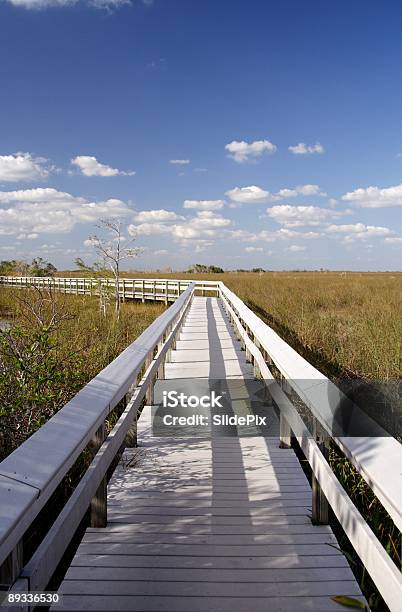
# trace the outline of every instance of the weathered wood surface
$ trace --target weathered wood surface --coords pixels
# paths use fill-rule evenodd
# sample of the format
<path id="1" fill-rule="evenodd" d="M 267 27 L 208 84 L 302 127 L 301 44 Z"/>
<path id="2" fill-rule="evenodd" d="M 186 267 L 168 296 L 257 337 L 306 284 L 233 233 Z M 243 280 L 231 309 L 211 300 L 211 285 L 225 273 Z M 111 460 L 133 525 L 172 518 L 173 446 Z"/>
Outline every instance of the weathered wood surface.
<path id="1" fill-rule="evenodd" d="M 145 408 L 139 422 L 139 449 L 128 449 L 108 488 L 108 526 L 104 529 L 88 529 L 61 586 L 65 610 L 124 610 L 202 612 L 340 610 L 330 598 L 335 595 L 361 596 L 361 592 L 330 528 L 311 525 L 311 488 L 292 449 L 279 449 L 279 425 L 268 402 L 266 408 L 272 418 L 272 437 L 165 438 L 151 437 L 150 407 Z M 254 376 L 252 366 L 247 363 L 219 301 L 213 298 L 195 298 L 176 346 L 165 369 L 166 379 L 185 378 L 230 378 L 247 388 L 246 381 Z"/>

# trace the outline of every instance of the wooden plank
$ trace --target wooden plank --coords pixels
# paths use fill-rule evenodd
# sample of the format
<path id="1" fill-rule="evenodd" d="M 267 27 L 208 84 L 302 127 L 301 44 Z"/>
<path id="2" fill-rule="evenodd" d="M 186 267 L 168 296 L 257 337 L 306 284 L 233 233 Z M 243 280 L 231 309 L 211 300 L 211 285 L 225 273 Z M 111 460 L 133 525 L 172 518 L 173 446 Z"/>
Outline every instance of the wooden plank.
<path id="1" fill-rule="evenodd" d="M 165 500 L 137 498 L 135 505 L 136 510 L 145 510 L 145 508 L 170 508 L 168 509 L 180 508 L 205 509 L 214 511 L 218 509 L 232 508 L 235 502 L 236 508 L 240 509 L 254 509 L 275 507 L 279 504 L 286 507 L 303 505 L 308 506 L 311 504 L 311 491 L 309 492 L 274 493 L 270 495 L 266 495 L 265 499 L 259 500 L 237 500 L 229 499 L 219 500 L 214 498 L 201 500 L 194 498 L 188 498 L 173 500 Z M 131 509 L 133 505 L 133 501 L 128 496 L 119 500 L 111 501 L 109 505 L 110 510 L 119 509 L 122 511 Z M 96 527 L 100 525 L 90 525 Z"/>
<path id="2" fill-rule="evenodd" d="M 180 573 L 180 580 L 184 582 L 231 582 L 235 580 L 242 583 L 277 582 L 287 583 L 292 582 L 318 582 L 347 581 L 354 580 L 354 575 L 349 567 L 333 567 L 330 574 L 326 568 L 285 568 L 279 569 L 217 569 L 205 568 L 183 569 Z M 101 581 L 108 580 L 140 582 L 170 581 L 174 582 L 177 578 L 177 568 L 158 568 L 157 573 L 154 568 L 120 567 L 114 568 L 89 565 L 85 567 L 79 566 L 72 566 L 67 572 L 65 579 L 82 581 L 91 580 Z"/>
<path id="3" fill-rule="evenodd" d="M 110 555 L 105 551 L 101 554 L 84 553 L 79 550 L 73 559 L 71 567 L 128 567 L 157 569 L 162 568 L 182 570 L 192 568 L 199 569 L 203 568 L 236 570 L 241 569 L 253 570 L 268 569 L 277 569 L 284 570 L 304 568 L 325 568 L 330 578 L 333 568 L 349 568 L 345 557 L 339 554 L 325 555 L 311 555 L 305 556 L 296 554 L 285 556 L 246 556 L 242 555 L 217 557 L 207 555 L 196 557 L 178 555 L 174 556 L 164 556 L 154 555 L 147 556 L 123 554 L 119 555 Z"/>
<path id="4" fill-rule="evenodd" d="M 85 596 L 81 595 L 65 596 L 63 602 L 63 606 L 52 607 L 52 610 L 94 610 L 99 611 L 108 610 L 112 611 L 153 612 L 157 611 L 164 612 L 190 612 L 227 612 L 250 612 L 250 608 L 255 612 L 267 612 L 267 609 L 283 612 L 295 612 L 295 606 L 298 612 L 340 612 L 340 607 L 327 596 L 323 597 L 318 596 L 296 597 L 273 597 L 269 599 L 255 597 L 251 600 L 247 597 L 191 597 L 181 598 L 164 596 L 160 597 L 132 596 L 117 596 L 93 595 Z"/>
<path id="5" fill-rule="evenodd" d="M 123 509 L 112 507 L 110 509 L 110 515 L 111 519 L 115 518 L 122 515 L 127 516 L 139 514 L 158 515 L 163 514 L 173 516 L 195 516 L 204 515 L 229 517 L 230 516 L 248 517 L 253 516 L 267 516 L 282 515 L 287 516 L 301 514 L 303 515 L 311 511 L 310 504 L 296 501 L 298 500 L 290 500 L 283 503 L 279 502 L 272 502 L 260 508 L 238 508 L 236 503 L 226 507 L 215 507 L 207 509 L 202 507 L 196 508 L 187 507 L 179 508 L 168 507 L 164 508 L 143 506 L 142 508 L 130 507 Z M 295 501 L 295 503 L 290 502 Z"/>
<path id="6" fill-rule="evenodd" d="M 170 363 L 166 364 L 166 379 L 191 378 L 210 378 L 219 380 L 234 376 L 243 378 L 246 376 L 253 379 L 253 369 L 251 365 L 246 363 L 242 364 L 235 360 L 227 362 L 213 362 L 207 363 L 203 362 L 181 363 Z"/>
<path id="7" fill-rule="evenodd" d="M 210 362 L 210 358 L 213 353 L 209 348 L 195 348 L 184 351 L 173 351 L 171 359 L 172 363 L 186 363 L 187 361 L 191 361 L 204 362 L 202 361 Z M 226 348 L 222 350 L 222 356 L 225 360 L 238 360 L 240 351 L 233 348 Z"/>
<path id="8" fill-rule="evenodd" d="M 160 581 L 144 582 L 115 580 L 92 581 L 64 580 L 61 592 L 66 595 L 71 594 L 89 594 L 122 596 L 127 595 L 136 596 L 141 595 L 179 598 L 184 597 L 198 598 L 213 597 L 248 597 L 251 609 L 253 599 L 259 597 L 269 598 L 274 597 L 283 597 L 292 598 L 306 596 L 325 596 L 329 597 L 341 594 L 352 596 L 360 596 L 361 592 L 355 580 L 343 581 L 291 582 L 269 582 L 265 583 L 259 582 L 198 582 L 190 583 L 186 581 Z"/>
<path id="9" fill-rule="evenodd" d="M 190 525 L 195 526 L 199 525 L 228 526 L 245 526 L 249 527 L 268 524 L 273 525 L 285 525 L 289 524 L 294 525 L 303 525 L 307 522 L 311 525 L 310 517 L 306 514 L 296 515 L 271 515 L 268 522 L 265 517 L 254 516 L 213 516 L 204 514 L 200 516 L 185 516 L 172 518 L 171 516 L 161 515 L 156 515 L 141 514 L 137 515 L 125 516 L 125 520 L 121 521 L 111 518 L 108 523 L 109 526 L 125 524 L 128 526 L 132 524 L 175 525 Z"/>
<path id="10" fill-rule="evenodd" d="M 91 535 L 101 536 L 117 534 L 131 536 L 131 535 L 152 533 L 157 534 L 176 533 L 180 534 L 203 535 L 283 535 L 332 534 L 330 527 L 325 525 L 317 527 L 312 525 L 310 521 L 299 524 L 293 524 L 289 521 L 278 523 L 274 523 L 270 521 L 258 524 L 249 524 L 232 526 L 230 525 L 216 525 L 212 523 L 201 523 L 197 525 L 192 523 L 181 523 L 176 521 L 167 525 L 159 526 L 150 522 L 140 522 L 136 524 L 115 524 L 111 523 L 99 533 L 98 529 L 92 528 L 87 529 L 85 537 Z"/>
<path id="11" fill-rule="evenodd" d="M 232 348 L 235 346 L 235 342 L 234 338 L 228 337 L 226 339 L 221 338 L 216 341 L 212 342 L 208 338 L 196 340 L 196 344 L 191 340 L 181 338 L 176 342 L 176 346 L 177 350 L 183 351 L 188 350 L 194 350 L 194 348 L 203 349 L 207 349 L 211 348 L 215 345 L 219 345 L 222 349 L 227 348 Z"/>
<path id="12" fill-rule="evenodd" d="M 250 544 L 246 546 L 204 544 L 200 545 L 168 544 L 133 544 L 125 543 L 121 544 L 117 543 L 105 545 L 101 543 L 87 543 L 83 542 L 80 546 L 80 552 L 88 554 L 104 554 L 106 549 L 109 555 L 117 555 L 128 554 L 148 556 L 158 555 L 169 556 L 188 556 L 192 557 L 203 556 L 264 556 L 287 556 L 295 554 L 300 556 L 317 555 L 334 555 L 334 551 L 333 547 L 326 544 L 264 545 L 256 545 Z"/>
<path id="13" fill-rule="evenodd" d="M 217 545 L 215 546 L 231 545 L 234 541 L 233 534 L 225 535 L 216 534 L 170 533 L 139 533 L 133 534 L 125 532 L 101 533 L 87 533 L 81 541 L 85 544 L 97 544 L 101 543 L 120 544 L 151 544 L 155 545 L 164 544 L 181 544 L 186 546 L 193 545 Z M 286 533 L 278 534 L 238 534 L 235 539 L 236 545 L 249 545 L 251 541 L 253 545 L 259 545 L 271 544 L 280 545 L 300 545 L 331 544 L 336 545 L 337 541 L 334 535 L 326 533 L 310 533 L 306 534 L 290 534 Z"/>
<path id="14" fill-rule="evenodd" d="M 270 489 L 267 493 L 247 494 L 246 492 L 226 493 L 216 493 L 211 491 L 195 493 L 189 492 L 184 494 L 182 491 L 170 492 L 156 492 L 130 491 L 115 494 L 109 493 L 109 505 L 113 506 L 116 502 L 120 503 L 126 501 L 130 503 L 137 502 L 142 503 L 142 500 L 146 500 L 146 503 L 141 505 L 151 505 L 151 502 L 160 505 L 169 504 L 170 502 L 183 501 L 187 502 L 203 500 L 210 502 L 243 502 L 264 501 L 272 498 L 271 493 L 281 495 L 283 499 L 291 498 L 295 498 L 301 493 L 311 495 L 311 489 L 306 485 L 293 485 L 284 491 L 278 485 L 274 490 Z"/>

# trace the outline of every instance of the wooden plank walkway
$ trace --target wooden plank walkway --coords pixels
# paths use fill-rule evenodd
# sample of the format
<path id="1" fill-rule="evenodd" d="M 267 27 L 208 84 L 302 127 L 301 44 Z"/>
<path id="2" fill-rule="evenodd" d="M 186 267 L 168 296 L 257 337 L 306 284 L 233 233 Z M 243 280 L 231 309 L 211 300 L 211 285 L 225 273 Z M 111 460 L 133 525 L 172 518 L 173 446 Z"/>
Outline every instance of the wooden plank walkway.
<path id="1" fill-rule="evenodd" d="M 330 528 L 310 524 L 311 489 L 293 450 L 278 448 L 278 423 L 268 399 L 265 409 L 272 424 L 272 437 L 226 437 L 214 435 L 208 439 L 152 437 L 149 406 L 145 408 L 138 423 L 139 448 L 127 450 L 109 485 L 108 492 L 108 526 L 103 529 L 88 528 L 61 586 L 64 610 L 116 610 L 182 612 L 318 611 L 341 610 L 330 598 L 338 594 L 361 598 L 361 592 Z M 252 366 L 248 364 L 218 298 L 195 297 L 164 375 L 167 380 L 187 378 L 226 378 L 237 383 L 238 399 L 253 376 Z"/>

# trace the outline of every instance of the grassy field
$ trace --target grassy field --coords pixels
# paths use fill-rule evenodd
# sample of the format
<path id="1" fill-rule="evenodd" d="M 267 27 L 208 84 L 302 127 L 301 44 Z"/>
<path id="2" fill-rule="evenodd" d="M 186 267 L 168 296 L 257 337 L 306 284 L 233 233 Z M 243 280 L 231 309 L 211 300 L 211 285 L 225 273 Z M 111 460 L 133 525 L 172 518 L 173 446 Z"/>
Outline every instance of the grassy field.
<path id="1" fill-rule="evenodd" d="M 310 361 L 329 375 L 348 375 L 379 379 L 395 378 L 401 376 L 402 286 L 402 275 L 386 274 L 285 273 L 277 274 L 273 273 L 248 279 L 248 275 L 231 276 L 225 279 L 226 284 L 284 338 Z"/>
<path id="2" fill-rule="evenodd" d="M 126 303 L 121 312 L 120 321 L 115 318 L 113 305 L 109 306 L 106 318 L 100 313 L 98 299 L 85 296 L 63 295 L 55 292 L 50 301 L 47 292 L 16 290 L 1 288 L 0 293 L 0 319 L 5 318 L 11 329 L 0 334 L 0 460 L 17 447 L 81 389 L 84 385 L 126 348 L 158 316 L 164 311 L 165 306 L 161 304 Z M 53 311 L 57 316 L 55 325 L 51 323 Z"/>
<path id="3" fill-rule="evenodd" d="M 402 273 L 300 272 L 233 273 L 202 275 L 182 273 L 167 274 L 130 272 L 125 277 L 186 278 L 221 280 L 240 297 L 290 344 L 319 369 L 331 376 L 358 376 L 371 379 L 388 379 L 401 377 L 402 355 L 401 345 L 402 329 Z"/>

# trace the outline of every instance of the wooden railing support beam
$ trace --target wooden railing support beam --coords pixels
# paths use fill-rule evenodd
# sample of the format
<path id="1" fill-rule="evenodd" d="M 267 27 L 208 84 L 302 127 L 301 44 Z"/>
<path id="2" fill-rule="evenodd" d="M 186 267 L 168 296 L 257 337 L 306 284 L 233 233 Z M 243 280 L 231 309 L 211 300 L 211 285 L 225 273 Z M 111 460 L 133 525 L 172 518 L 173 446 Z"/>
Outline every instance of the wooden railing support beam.
<path id="1" fill-rule="evenodd" d="M 124 446 L 128 448 L 137 448 L 137 412 L 133 419 L 132 423 L 127 432 L 125 439 Z M 126 408 L 131 398 L 132 392 L 124 397 L 124 407 Z"/>
<path id="2" fill-rule="evenodd" d="M 0 592 L 6 590 L 14 584 L 21 572 L 23 565 L 23 544 L 21 539 L 19 542 L 8 556 L 4 562 L 0 567 Z"/>
<path id="3" fill-rule="evenodd" d="M 329 509 L 328 502 L 323 492 L 319 482 L 313 472 L 312 477 L 312 523 L 315 525 L 326 525 L 329 521 Z M 329 456 L 329 438 L 324 429 L 318 423 L 317 419 L 314 419 L 313 426 L 313 433 L 318 446 L 326 461 L 328 462 Z"/>
<path id="4" fill-rule="evenodd" d="M 106 527 L 107 523 L 107 480 L 105 476 L 102 480 L 95 495 L 92 499 L 90 506 L 90 527 L 101 528 Z M 106 429 L 105 423 L 103 423 L 96 432 L 91 444 L 91 449 L 94 457 L 105 440 Z"/>
<path id="5" fill-rule="evenodd" d="M 287 449 L 291 448 L 291 428 L 288 422 L 284 416 L 281 411 L 280 416 L 280 435 L 279 448 Z"/>
<path id="6" fill-rule="evenodd" d="M 152 380 L 149 385 L 145 396 L 146 404 L 149 405 L 153 405 L 154 398 L 153 387 L 154 385 Z M 145 364 L 145 369 L 147 370 L 151 364 L 153 360 L 153 355 L 149 354 L 146 359 Z"/>

